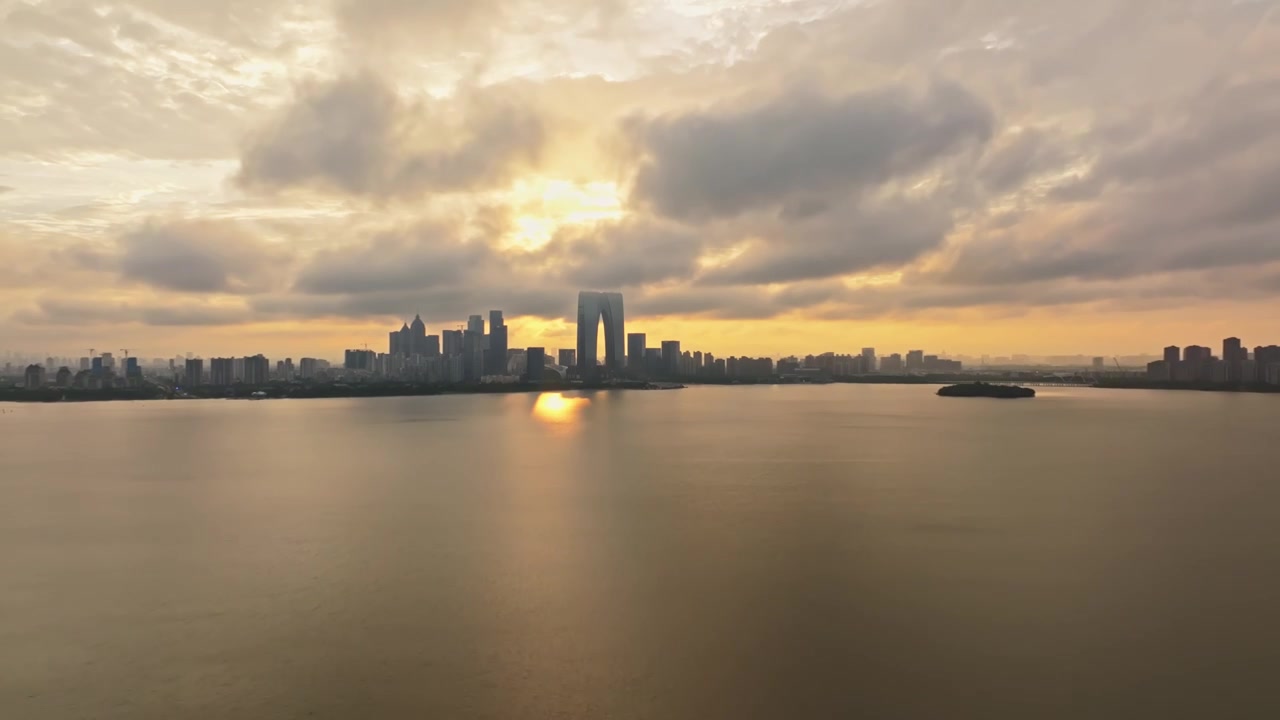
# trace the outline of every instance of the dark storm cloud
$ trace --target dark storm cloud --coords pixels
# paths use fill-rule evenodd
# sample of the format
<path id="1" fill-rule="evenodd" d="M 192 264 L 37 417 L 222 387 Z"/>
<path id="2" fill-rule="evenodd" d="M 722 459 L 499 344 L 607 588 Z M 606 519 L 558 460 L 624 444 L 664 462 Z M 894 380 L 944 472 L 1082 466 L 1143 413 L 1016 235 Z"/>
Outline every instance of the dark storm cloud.
<path id="1" fill-rule="evenodd" d="M 237 182 L 245 188 L 279 189 L 303 185 L 352 195 L 382 198 L 419 195 L 427 191 L 440 192 L 472 190 L 507 180 L 515 168 L 535 161 L 543 142 L 543 128 L 539 119 L 519 105 L 496 96 L 475 96 L 467 100 L 465 123 L 451 123 L 430 108 L 403 100 L 389 84 L 367 72 L 326 84 L 302 86 L 294 103 L 273 123 L 250 140 L 242 156 Z"/>
<path id="2" fill-rule="evenodd" d="M 856 192 L 923 170 L 940 157 L 983 142 L 991 135 L 994 119 L 984 103 L 959 85 L 936 81 L 920 92 L 896 85 L 834 98 L 815 93 L 793 93 L 748 110 L 701 112 L 633 122 L 631 132 L 645 155 L 636 180 L 635 197 L 665 215 L 685 219 L 733 216 L 753 208 L 783 203 L 789 199 L 839 191 Z"/>
<path id="3" fill-rule="evenodd" d="M 237 224 L 225 221 L 165 221 L 153 220 L 122 235 L 119 240 L 119 254 L 116 261 L 121 276 L 125 279 L 172 291 L 196 293 L 249 293 L 267 289 L 288 258 L 285 251 L 262 241 Z M 104 258 L 98 254 L 93 267 L 103 267 Z"/>

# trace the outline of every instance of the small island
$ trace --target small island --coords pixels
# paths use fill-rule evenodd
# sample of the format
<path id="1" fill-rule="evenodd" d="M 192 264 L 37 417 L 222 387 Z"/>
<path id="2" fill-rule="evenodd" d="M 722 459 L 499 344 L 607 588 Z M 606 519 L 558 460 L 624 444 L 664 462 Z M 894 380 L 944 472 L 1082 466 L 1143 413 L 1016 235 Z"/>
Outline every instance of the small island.
<path id="1" fill-rule="evenodd" d="M 1010 385 L 1001 385 L 978 382 L 947 386 L 940 389 L 937 394 L 943 397 L 975 397 L 1005 399 L 1034 398 L 1036 394 L 1034 389 Z"/>

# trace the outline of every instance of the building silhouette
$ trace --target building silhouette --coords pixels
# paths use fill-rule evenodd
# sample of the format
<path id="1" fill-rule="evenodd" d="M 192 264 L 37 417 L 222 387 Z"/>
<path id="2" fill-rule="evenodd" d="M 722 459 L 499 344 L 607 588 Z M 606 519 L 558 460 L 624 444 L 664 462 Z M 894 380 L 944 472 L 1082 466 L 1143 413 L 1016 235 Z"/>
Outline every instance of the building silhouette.
<path id="1" fill-rule="evenodd" d="M 234 363 L 232 358 L 213 358 L 210 362 L 210 384 L 216 386 L 223 387 L 232 385 L 234 380 L 234 373 L 233 371 Z"/>
<path id="2" fill-rule="evenodd" d="M 627 337 L 627 364 L 630 374 L 640 376 L 648 374 L 645 361 L 647 337 L 645 333 L 629 333 Z"/>
<path id="3" fill-rule="evenodd" d="M 598 338 L 600 323 L 603 319 L 605 335 L 605 368 L 611 373 L 620 375 L 625 366 L 624 345 L 626 336 L 623 297 L 620 293 L 583 291 L 579 295 L 577 329 L 577 359 L 581 376 L 588 379 L 598 376 Z"/>
<path id="4" fill-rule="evenodd" d="M 184 384 L 187 386 L 198 386 L 204 384 L 204 363 L 202 359 L 186 359 L 184 371 Z"/>
<path id="5" fill-rule="evenodd" d="M 46 372 L 44 367 L 38 364 L 27 365 L 24 374 L 24 386 L 28 389 L 36 389 L 42 387 L 45 383 Z"/>
<path id="6" fill-rule="evenodd" d="M 372 371 L 377 357 L 377 353 L 371 350 L 349 349 L 344 352 L 344 369 L 355 371 Z"/>
<path id="7" fill-rule="evenodd" d="M 409 327 L 408 344 L 407 352 L 403 354 L 414 355 L 427 355 L 429 350 L 427 341 L 426 328 L 424 321 L 421 319 L 420 314 L 415 314 L 415 317 Z"/>
<path id="8" fill-rule="evenodd" d="M 662 374 L 666 376 L 673 377 L 681 374 L 681 361 L 682 357 L 680 341 L 661 341 L 661 350 Z"/>
<path id="9" fill-rule="evenodd" d="M 247 356 L 243 358 L 244 366 L 243 382 L 248 385 L 263 385 L 268 383 L 270 379 L 270 365 L 269 360 L 264 356 L 260 354 L 253 356 Z"/>
<path id="10" fill-rule="evenodd" d="M 490 310 L 490 327 L 489 342 L 485 354 L 485 374 L 490 375 L 507 375 L 508 355 L 508 331 L 501 310 Z"/>
<path id="11" fill-rule="evenodd" d="M 442 330 L 443 355 L 449 357 L 460 356 L 463 352 L 463 330 Z"/>
<path id="12" fill-rule="evenodd" d="M 531 347 L 526 349 L 526 378 L 529 383 L 541 383 L 544 379 L 546 359 L 545 347 Z"/>

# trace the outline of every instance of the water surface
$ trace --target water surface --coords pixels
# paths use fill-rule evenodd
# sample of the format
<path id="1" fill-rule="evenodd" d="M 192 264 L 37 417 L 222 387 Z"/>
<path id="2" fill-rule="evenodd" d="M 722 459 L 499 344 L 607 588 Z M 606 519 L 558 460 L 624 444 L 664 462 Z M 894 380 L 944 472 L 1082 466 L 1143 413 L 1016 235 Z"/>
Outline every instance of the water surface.
<path id="1" fill-rule="evenodd" d="M 708 387 L 669 392 L 600 393 L 581 398 L 531 395 L 281 401 L 195 401 L 4 406 L 0 436 L 0 718 L 836 718 L 1258 718 L 1280 716 L 1280 396 L 1046 388 L 1031 402 L 936 398 L 923 387 L 838 385 L 806 387 Z"/>

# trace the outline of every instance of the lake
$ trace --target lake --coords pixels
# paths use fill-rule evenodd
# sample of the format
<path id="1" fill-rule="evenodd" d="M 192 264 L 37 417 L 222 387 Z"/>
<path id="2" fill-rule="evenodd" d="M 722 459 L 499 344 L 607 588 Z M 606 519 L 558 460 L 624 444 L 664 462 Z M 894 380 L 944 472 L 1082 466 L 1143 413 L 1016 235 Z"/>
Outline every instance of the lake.
<path id="1" fill-rule="evenodd" d="M 662 392 L 269 401 L 187 401 L 0 406 L 0 718 L 120 718 L 1261 718 L 1280 713 L 1280 396 L 1043 387 L 1034 401 L 937 398 L 929 386 L 696 387 Z"/>

